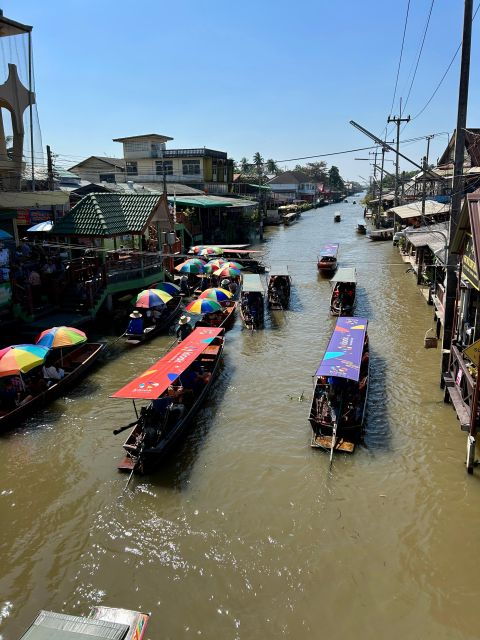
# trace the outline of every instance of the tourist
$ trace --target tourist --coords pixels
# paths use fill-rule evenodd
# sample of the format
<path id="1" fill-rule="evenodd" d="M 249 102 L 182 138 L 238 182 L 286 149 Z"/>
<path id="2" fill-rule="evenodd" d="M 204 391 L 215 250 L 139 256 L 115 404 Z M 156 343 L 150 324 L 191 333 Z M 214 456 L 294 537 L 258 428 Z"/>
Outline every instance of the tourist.
<path id="1" fill-rule="evenodd" d="M 129 322 L 126 333 L 136 335 L 141 335 L 143 332 L 143 319 L 142 315 L 138 310 L 134 310 L 129 316 L 131 320 Z"/>
<path id="2" fill-rule="evenodd" d="M 178 342 L 181 342 L 187 338 L 193 330 L 192 326 L 189 323 L 191 318 L 185 315 L 182 315 L 179 320 L 178 325 L 176 332 L 176 337 L 177 335 Z"/>
<path id="3" fill-rule="evenodd" d="M 57 368 L 52 364 L 48 366 L 45 364 L 42 368 L 43 377 L 44 377 L 47 383 L 47 387 L 51 386 L 62 379 L 65 375 L 65 371 L 61 368 Z"/>

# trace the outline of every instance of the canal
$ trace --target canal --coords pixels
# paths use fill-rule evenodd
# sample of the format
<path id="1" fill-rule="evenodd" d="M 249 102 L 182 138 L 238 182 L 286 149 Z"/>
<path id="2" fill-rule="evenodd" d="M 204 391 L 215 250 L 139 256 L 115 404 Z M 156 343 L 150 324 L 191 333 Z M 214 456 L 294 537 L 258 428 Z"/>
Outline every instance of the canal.
<path id="1" fill-rule="evenodd" d="M 266 329 L 253 334 L 242 329 L 239 317 L 228 337 L 220 378 L 185 444 L 165 467 L 153 477 L 135 478 L 124 493 L 126 477 L 116 472 L 124 436 L 114 436 L 111 430 L 132 420 L 132 408 L 128 401 L 109 399 L 109 395 L 163 354 L 173 339 L 166 336 L 134 350 L 117 345 L 107 361 L 77 388 L 13 432 L 0 437 L 0 560 L 0 639 L 16 640 L 40 608 L 81 614 L 97 603 L 151 611 L 150 640 L 178 640 L 196 637 L 251 640 L 284 638 L 373 639 L 477 639 L 477 603 L 480 586 L 476 547 L 480 529 L 480 476 L 467 477 L 463 466 L 466 441 L 449 406 L 444 405 L 439 387 L 439 350 L 424 350 L 422 341 L 433 315 L 391 243 L 373 243 L 355 233 L 355 220 L 363 214 L 361 206 L 343 203 L 304 213 L 297 225 L 268 229 L 264 246 L 266 263 L 286 262 L 294 280 L 290 311 L 267 315 Z M 336 456 L 330 470 L 327 455 L 310 449 L 308 415 L 313 373 L 322 355 L 335 321 L 329 316 L 330 284 L 316 274 L 317 249 L 328 240 L 340 242 L 340 265 L 356 266 L 359 285 L 357 314 L 369 317 L 372 374 L 365 445 L 350 457 Z M 342 223 L 332 223 L 335 210 L 342 212 Z"/>

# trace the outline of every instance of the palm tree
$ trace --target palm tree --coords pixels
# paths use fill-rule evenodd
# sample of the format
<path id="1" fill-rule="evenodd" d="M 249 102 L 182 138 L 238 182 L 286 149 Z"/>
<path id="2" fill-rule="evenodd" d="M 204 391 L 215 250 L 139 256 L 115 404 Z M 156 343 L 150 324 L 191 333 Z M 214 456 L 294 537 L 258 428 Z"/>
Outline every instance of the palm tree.
<path id="1" fill-rule="evenodd" d="M 266 163 L 266 167 L 267 173 L 277 175 L 280 171 L 278 166 L 276 162 L 272 159 L 267 159 Z"/>
<path id="2" fill-rule="evenodd" d="M 247 175 L 250 173 L 251 166 L 248 161 L 247 157 L 242 157 L 239 164 L 241 173 Z"/>

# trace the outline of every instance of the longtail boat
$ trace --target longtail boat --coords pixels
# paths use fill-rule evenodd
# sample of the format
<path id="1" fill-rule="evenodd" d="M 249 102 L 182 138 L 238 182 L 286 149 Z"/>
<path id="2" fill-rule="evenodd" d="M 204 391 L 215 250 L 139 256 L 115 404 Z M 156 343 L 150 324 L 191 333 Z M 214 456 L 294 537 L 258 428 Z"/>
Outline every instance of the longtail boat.
<path id="1" fill-rule="evenodd" d="M 339 247 L 339 243 L 331 243 L 323 246 L 318 256 L 317 263 L 317 267 L 320 272 L 326 274 L 331 274 L 336 270 L 337 266 L 337 259 Z"/>
<path id="2" fill-rule="evenodd" d="M 390 228 L 371 230 L 369 236 L 371 241 L 385 241 L 393 239 L 394 229 L 393 227 Z"/>
<path id="3" fill-rule="evenodd" d="M 264 298 L 265 290 L 262 280 L 258 274 L 243 274 L 242 281 L 242 287 L 240 295 L 240 314 L 245 327 L 252 330 L 262 328 L 264 324 Z"/>
<path id="4" fill-rule="evenodd" d="M 125 334 L 125 339 L 128 344 L 135 345 L 146 342 L 161 334 L 167 330 L 174 321 L 180 310 L 182 302 L 182 296 L 175 296 L 166 303 L 161 315 L 155 323 L 149 326 L 145 327 L 141 333 L 129 333 L 128 330 Z"/>
<path id="5" fill-rule="evenodd" d="M 341 214 L 337 212 L 336 214 L 335 212 L 334 218 L 334 222 L 337 223 L 341 221 Z"/>
<path id="6" fill-rule="evenodd" d="M 332 292 L 330 306 L 330 310 L 331 314 L 336 316 L 349 315 L 353 313 L 356 297 L 356 271 L 354 267 L 348 268 L 343 267 L 338 269 L 331 281 L 332 285 Z"/>
<path id="7" fill-rule="evenodd" d="M 271 267 L 269 272 L 267 293 L 269 308 L 276 310 L 283 310 L 288 308 L 291 290 L 291 277 L 289 274 L 287 265 L 276 265 Z"/>
<path id="8" fill-rule="evenodd" d="M 106 347 L 106 343 L 101 342 L 85 343 L 58 358 L 53 364 L 63 369 L 65 373 L 64 377 L 39 393 L 32 396 L 22 404 L 9 411 L 2 411 L 0 406 L 0 431 L 9 427 L 19 426 L 22 420 L 35 411 L 46 405 L 61 395 L 64 391 L 82 378 L 93 367 L 100 355 Z"/>
<path id="9" fill-rule="evenodd" d="M 119 470 L 142 474 L 152 471 L 186 433 L 191 421 L 202 405 L 217 375 L 224 344 L 224 330 L 220 328 L 198 327 L 171 351 L 136 378 L 110 397 L 132 399 L 137 418 L 130 424 L 115 430 L 114 435 L 133 427 L 124 445 L 126 456 L 118 466 Z M 137 410 L 136 401 L 149 401 L 148 405 Z"/>
<path id="10" fill-rule="evenodd" d="M 366 223 L 365 219 L 360 218 L 360 219 L 357 220 L 357 227 L 356 229 L 357 233 L 364 235 L 365 235 L 367 230 Z"/>
<path id="11" fill-rule="evenodd" d="M 92 609 L 88 617 L 71 615 L 41 610 L 31 625 L 19 640 L 79 640 L 87 638 L 93 640 L 107 639 L 114 640 L 141 640 L 145 638 L 150 615 L 136 611 L 126 609 L 97 606 Z"/>
<path id="12" fill-rule="evenodd" d="M 311 447 L 329 451 L 331 459 L 334 451 L 353 453 L 356 444 L 361 440 L 365 416 L 369 376 L 369 350 L 367 330 L 368 320 L 360 317 L 339 317 L 337 321 L 326 351 L 314 377 L 314 389 L 309 419 L 312 430 Z"/>

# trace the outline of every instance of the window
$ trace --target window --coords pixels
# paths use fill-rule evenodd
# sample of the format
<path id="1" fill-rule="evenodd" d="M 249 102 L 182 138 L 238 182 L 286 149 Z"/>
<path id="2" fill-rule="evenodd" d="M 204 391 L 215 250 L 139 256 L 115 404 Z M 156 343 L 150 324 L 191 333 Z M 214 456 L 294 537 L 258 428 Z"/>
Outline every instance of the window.
<path id="1" fill-rule="evenodd" d="M 126 171 L 127 175 L 138 175 L 138 169 L 137 162 L 130 161 L 126 161 Z"/>
<path id="2" fill-rule="evenodd" d="M 169 161 L 167 160 L 163 162 L 161 160 L 155 162 L 156 171 L 156 175 L 159 176 L 163 175 L 163 163 L 165 166 L 165 174 L 168 175 L 173 175 L 173 161 Z"/>
<path id="3" fill-rule="evenodd" d="M 124 145 L 124 152 L 132 152 L 149 151 L 149 143 L 147 142 L 125 142 Z"/>
<path id="4" fill-rule="evenodd" d="M 183 171 L 183 175 L 200 175 L 200 160 L 182 160 Z"/>
<path id="5" fill-rule="evenodd" d="M 115 174 L 113 173 L 106 173 L 104 174 L 100 173 L 99 176 L 100 182 L 115 183 Z"/>

